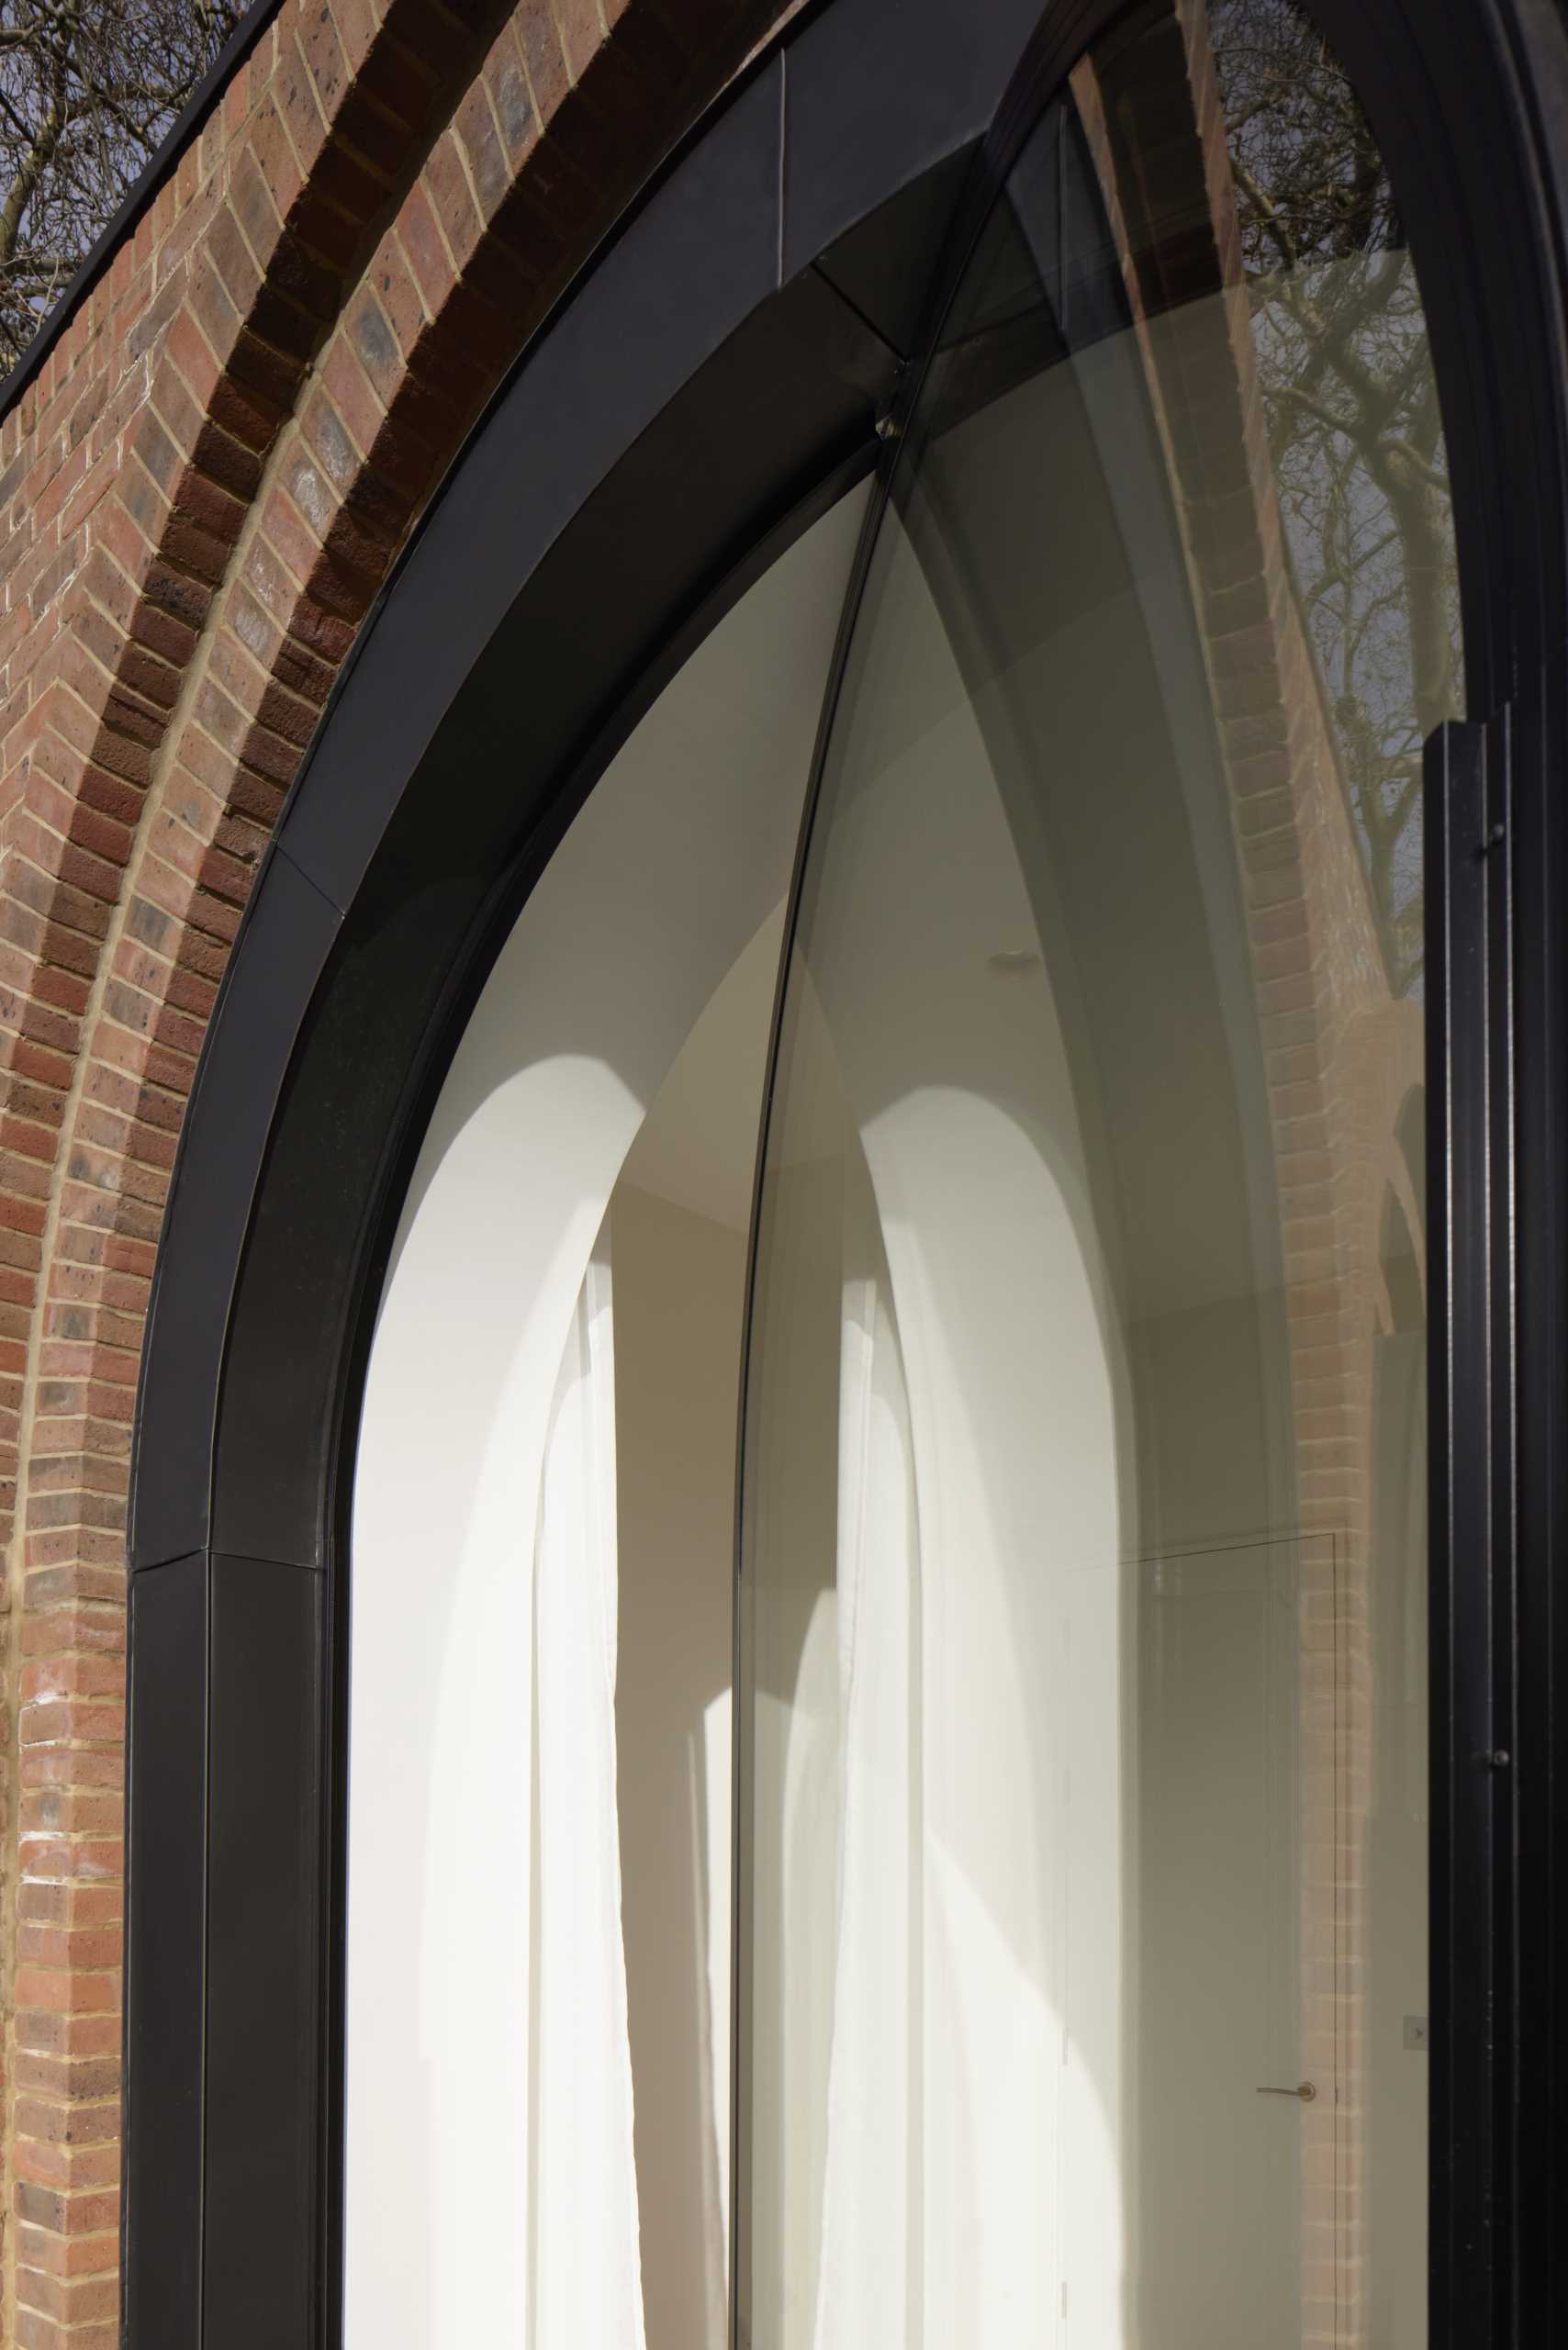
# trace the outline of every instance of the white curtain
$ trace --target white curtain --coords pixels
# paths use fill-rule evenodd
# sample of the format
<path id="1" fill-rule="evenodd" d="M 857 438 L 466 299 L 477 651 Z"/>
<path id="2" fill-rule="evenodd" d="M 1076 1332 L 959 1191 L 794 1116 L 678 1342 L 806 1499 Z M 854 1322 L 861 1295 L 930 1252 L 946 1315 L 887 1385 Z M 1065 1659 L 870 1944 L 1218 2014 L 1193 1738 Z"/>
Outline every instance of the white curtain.
<path id="1" fill-rule="evenodd" d="M 909 2345 L 918 2341 L 921 2306 L 921 1946 L 919 1709 L 919 1549 L 908 1396 L 869 1184 L 861 1169 L 848 1203 L 840 1365 L 837 1612 L 842 1771 L 840 1857 L 821 2258 L 813 2335 L 815 2350 L 860 2350 L 874 2342 Z"/>
<path id="2" fill-rule="evenodd" d="M 577 1304 L 554 1393 L 543 1460 L 533 1564 L 530 2053 L 530 2350 L 644 2350 L 616 1794 L 617 1508 L 611 1283 L 608 1223 L 599 1237 Z"/>
<path id="3" fill-rule="evenodd" d="M 1110 1393 L 1076 1231 L 1030 1140 L 992 1107 L 948 1093 L 912 1099 L 879 1128 L 849 1182 L 840 1325 L 835 1609 L 839 1786 L 821 2220 L 808 2332 L 784 2336 L 804 2350 L 979 2343 L 988 2350 L 1117 2350 L 1125 2336 L 1119 2128 L 1120 1811 L 1115 1467 Z M 829 1940 L 797 1899 L 792 1932 Z M 799 2121 L 797 2167 L 809 2170 L 812 2150 Z M 987 1169 L 984 1214 L 967 1174 Z"/>

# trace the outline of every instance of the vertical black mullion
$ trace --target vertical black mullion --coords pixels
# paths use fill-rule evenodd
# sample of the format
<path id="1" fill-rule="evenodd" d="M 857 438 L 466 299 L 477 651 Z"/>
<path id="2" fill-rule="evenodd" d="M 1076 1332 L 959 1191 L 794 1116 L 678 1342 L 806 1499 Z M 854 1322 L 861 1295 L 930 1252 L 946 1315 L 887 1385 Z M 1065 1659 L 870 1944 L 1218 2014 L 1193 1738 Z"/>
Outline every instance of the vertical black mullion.
<path id="1" fill-rule="evenodd" d="M 1553 1724 L 1554 1690 L 1561 1685 L 1563 1624 L 1558 1527 L 1568 1429 L 1568 1325 L 1563 1301 L 1568 1073 L 1562 1069 L 1562 911 L 1568 903 L 1568 832 L 1560 793 L 1561 759 L 1552 755 L 1550 688 L 1544 677 L 1520 701 L 1513 725 L 1511 830 L 1520 845 L 1509 868 L 1513 904 L 1519 1275 L 1518 1293 L 1518 1562 L 1513 1589 L 1516 1663 L 1511 1785 L 1515 1906 L 1512 1926 L 1514 2017 L 1511 2132 L 1513 2176 L 1512 2322 L 1520 2346 L 1552 2339 L 1562 2295 L 1563 2238 L 1560 2152 L 1565 2094 L 1558 1998 L 1562 1972 L 1561 1771 L 1562 1728 Z"/>
<path id="2" fill-rule="evenodd" d="M 1488 1059 L 1486 1147 L 1491 1322 L 1488 1373 L 1492 1419 L 1490 1456 L 1492 1702 L 1490 1765 L 1477 1773 L 1490 1800 L 1492 1874 L 1484 1897 L 1491 1910 L 1491 1978 L 1494 2005 L 1491 2205 L 1497 2217 L 1493 2237 L 1491 2338 L 1501 2344 L 1516 2341 L 1516 2255 L 1518 2218 L 1516 2165 L 1520 2076 L 1517 1965 L 1518 1709 L 1517 1332 L 1518 1304 L 1516 1128 L 1518 1071 L 1516 1056 L 1513 901 L 1518 842 L 1513 806 L 1513 712 L 1505 707 L 1485 727 L 1484 853 L 1480 858 L 1485 893 L 1485 1012 Z"/>
<path id="3" fill-rule="evenodd" d="M 319 2342 L 320 1919 L 323 1839 L 322 1671 L 327 1578 L 310 1566 L 214 1554 L 209 1566 L 212 1718 L 207 1774 L 207 1953 L 202 2350 L 315 2350 Z"/>
<path id="4" fill-rule="evenodd" d="M 200 1552 L 134 1573 L 129 1582 L 129 1807 L 127 1878 L 124 2183 L 122 2204 L 123 2321 L 129 2340 L 169 2350 L 198 2350 L 201 2333 L 204 2136 L 209 1606 L 207 1557 Z"/>
<path id="5" fill-rule="evenodd" d="M 322 2087 L 318 2121 L 320 2175 L 320 2340 L 323 2350 L 335 2350 L 342 2343 L 345 2154 L 347 1840 L 352 1583 L 350 1572 L 353 1439 L 344 1438 L 342 1487 L 336 1498 L 339 1520 L 322 1594 L 321 1754 L 325 1777 L 321 1803 L 321 1918 L 325 1929 L 319 1937 L 317 1993 L 319 2017 L 318 2076 Z"/>
<path id="6" fill-rule="evenodd" d="M 747 1449 L 753 1348 L 769 1138 L 781 1057 L 793 949 L 839 698 L 889 497 L 896 453 L 884 451 L 868 504 L 841 608 L 802 803 L 776 972 L 750 1203 L 736 1428 L 735 1496 L 733 1521 L 733 1648 L 731 1984 L 731 2275 L 728 2335 L 730 2350 L 748 2350 L 750 2333 L 742 2332 L 742 2311 L 751 2310 L 750 2115 L 746 2069 L 749 2063 L 752 1970 L 749 1953 L 749 1845 L 751 1691 L 744 1571 Z"/>
<path id="7" fill-rule="evenodd" d="M 1495 1968 L 1494 1651 L 1491 1595 L 1494 1432 L 1491 1094 L 1493 1072 L 1488 1021 L 1488 867 L 1495 859 L 1488 805 L 1486 728 L 1455 722 L 1436 730 L 1426 747 L 1426 815 L 1429 1253 L 1432 1338 L 1429 1363 L 1431 1608 L 1431 2336 L 1433 2350 L 1475 2350 L 1494 2338 Z"/>

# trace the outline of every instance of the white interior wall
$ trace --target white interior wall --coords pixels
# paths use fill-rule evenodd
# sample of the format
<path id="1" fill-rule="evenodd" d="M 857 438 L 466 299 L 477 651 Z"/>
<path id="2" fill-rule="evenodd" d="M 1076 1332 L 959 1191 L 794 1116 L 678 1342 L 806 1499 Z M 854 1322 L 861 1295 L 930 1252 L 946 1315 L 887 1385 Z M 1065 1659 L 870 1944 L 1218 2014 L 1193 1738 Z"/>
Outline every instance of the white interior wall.
<path id="1" fill-rule="evenodd" d="M 629 1153 L 610 1204 L 616 1325 L 620 1642 L 616 1705 L 621 1866 L 644 2315 L 648 2350 L 722 2350 L 726 2339 L 729 2229 L 733 1597 L 736 1437 L 748 1231 L 762 1088 L 782 926 L 781 912 L 761 928 L 711 1000 L 670 1070 Z"/>
<path id="2" fill-rule="evenodd" d="M 622 1181 L 610 1207 L 615 1289 L 620 1562 L 620 1663 L 616 1696 L 620 1841 L 644 2314 L 648 2350 L 723 2350 L 727 2305 L 731 1823 L 730 1742 L 735 1426 L 745 1258 L 745 1232 Z"/>
<path id="3" fill-rule="evenodd" d="M 860 722 L 890 724 L 889 757 L 863 747 L 867 777 L 838 891 L 857 912 L 812 966 L 834 1035 L 877 1201 L 905 1367 L 920 1530 L 925 1952 L 924 2305 L 927 2337 L 1021 2346 L 1052 2339 L 1110 2350 L 1123 2336 L 1121 1557 L 1114 1356 L 1072 1084 L 1045 968 L 997 959 L 1042 953 L 1018 857 L 984 744 L 919 566 L 895 541 L 880 585 L 891 675 L 868 683 Z M 904 745 L 910 669 L 924 674 L 941 713 Z"/>
<path id="4" fill-rule="evenodd" d="M 790 868 L 820 696 L 862 509 L 858 494 L 832 511 L 759 583 L 686 665 L 593 793 L 519 918 L 459 1046 L 417 1167 L 385 1292 L 368 1373 L 355 1487 L 350 1754 L 345 2198 L 345 2341 L 355 2350 L 460 2350 L 527 2342 L 528 2080 L 530 1569 L 550 1403 L 589 1253 L 637 1128 L 712 991 L 779 902 Z"/>

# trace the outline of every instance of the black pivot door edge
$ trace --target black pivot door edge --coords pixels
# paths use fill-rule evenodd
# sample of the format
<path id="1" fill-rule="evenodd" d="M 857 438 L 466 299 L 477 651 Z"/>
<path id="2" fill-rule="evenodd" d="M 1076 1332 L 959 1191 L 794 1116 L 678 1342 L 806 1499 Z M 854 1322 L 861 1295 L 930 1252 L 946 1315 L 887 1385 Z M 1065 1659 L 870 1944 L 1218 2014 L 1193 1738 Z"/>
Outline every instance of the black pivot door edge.
<path id="1" fill-rule="evenodd" d="M 181 1144 L 148 1325 L 132 1487 L 124 2330 L 131 2350 L 251 2350 L 338 2342 L 346 1536 L 358 1394 L 388 1240 L 424 1117 L 496 947 L 570 815 L 667 676 L 767 560 L 879 455 L 878 421 L 900 390 L 960 179 L 979 217 L 1022 127 L 1118 9 L 1086 0 L 827 0 L 758 62 L 642 206 L 502 391 L 362 633 L 262 870 L 214 1017 Z M 1552 0 L 1311 0 L 1367 104 L 1419 266 L 1450 441 L 1472 710 L 1507 715 L 1442 731 L 1429 753 L 1428 1011 L 1432 1034 L 1434 1694 L 1433 2342 L 1446 2350 L 1537 2350 L 1562 2327 L 1561 2140 L 1568 2091 L 1554 1991 L 1568 1967 L 1561 1865 L 1568 1217 L 1568 31 Z"/>
<path id="2" fill-rule="evenodd" d="M 1508 2069 L 1503 2059 L 1510 1918 L 1504 1870 L 1517 1769 L 1513 1703 L 1498 1663 L 1511 1652 L 1508 1561 L 1513 1369 L 1508 1291 L 1495 1280 L 1499 1247 L 1507 1248 L 1513 1197 L 1509 1072 L 1507 725 L 1450 722 L 1427 744 L 1428 1095 L 1436 1184 L 1429 1188 L 1431 1547 L 1431 1736 L 1435 1754 L 1430 2006 L 1433 2021 L 1430 2126 L 1435 2148 L 1429 2216 L 1434 2301 L 1449 2342 L 1500 2340 L 1506 2281 L 1496 2233 L 1509 2134 Z"/>

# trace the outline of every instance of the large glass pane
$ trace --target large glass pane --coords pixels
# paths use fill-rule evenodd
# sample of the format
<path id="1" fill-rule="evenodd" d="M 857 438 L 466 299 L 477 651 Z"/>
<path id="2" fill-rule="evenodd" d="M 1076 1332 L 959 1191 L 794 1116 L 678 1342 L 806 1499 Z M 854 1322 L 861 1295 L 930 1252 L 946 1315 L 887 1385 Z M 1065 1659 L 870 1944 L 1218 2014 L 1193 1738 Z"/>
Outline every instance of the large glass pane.
<path id="1" fill-rule="evenodd" d="M 835 713 L 793 938 L 762 1187 L 742 1458 L 738 2340 L 756 2350 L 1067 2344 L 1152 2350 L 1415 2349 L 1424 2339 L 1426 1726 L 1419 744 L 1460 690 L 1454 567 L 1439 419 L 1417 286 L 1382 162 L 1341 69 L 1288 0 L 1142 8 L 1081 65 L 1024 151 L 960 290 L 894 481 Z"/>
<path id="2" fill-rule="evenodd" d="M 755 1149 L 786 901 L 824 679 L 866 505 L 857 487 L 764 570 L 663 688 L 566 831 L 498 955 L 446 1075 L 408 1193 L 368 1362 L 353 1493 L 347 1900 L 343 2344 L 355 2350 L 720 2350 L 728 2328 L 731 1768 L 734 1444 Z"/>

